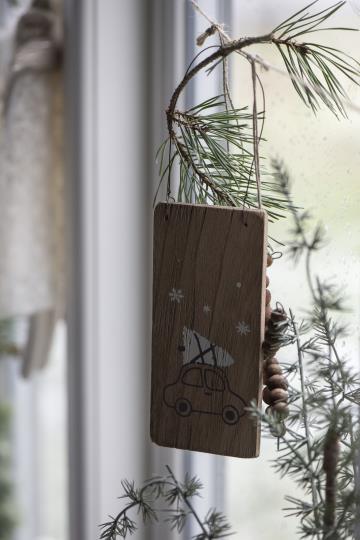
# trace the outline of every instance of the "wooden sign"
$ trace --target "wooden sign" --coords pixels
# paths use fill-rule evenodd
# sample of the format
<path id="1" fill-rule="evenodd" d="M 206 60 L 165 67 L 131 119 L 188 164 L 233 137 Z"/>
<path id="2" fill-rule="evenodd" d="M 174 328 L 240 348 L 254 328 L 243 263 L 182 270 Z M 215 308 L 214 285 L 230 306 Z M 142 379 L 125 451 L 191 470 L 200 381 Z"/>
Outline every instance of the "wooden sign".
<path id="1" fill-rule="evenodd" d="M 155 209 L 154 228 L 153 336 L 152 348 L 151 437 L 159 445 L 239 457 L 255 457 L 259 453 L 260 425 L 245 409 L 252 399 L 261 404 L 262 375 L 261 370 L 261 347 L 263 339 L 265 302 L 266 239 L 267 218 L 264 211 L 200 205 L 160 203 Z"/>

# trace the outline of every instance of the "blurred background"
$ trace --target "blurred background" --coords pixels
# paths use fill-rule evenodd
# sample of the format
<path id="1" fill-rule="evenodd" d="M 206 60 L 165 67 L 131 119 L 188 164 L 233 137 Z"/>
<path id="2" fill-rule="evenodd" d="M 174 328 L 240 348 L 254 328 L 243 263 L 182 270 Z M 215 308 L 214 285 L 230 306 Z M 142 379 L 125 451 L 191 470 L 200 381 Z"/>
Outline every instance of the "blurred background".
<path id="1" fill-rule="evenodd" d="M 187 472 L 198 475 L 205 485 L 204 498 L 197 502 L 200 513 L 215 505 L 227 514 L 239 539 L 264 540 L 296 538 L 296 519 L 283 517 L 284 495 L 296 493 L 289 479 L 278 480 L 269 462 L 276 457 L 275 441 L 263 439 L 260 459 L 241 460 L 159 448 L 149 442 L 149 395 L 151 296 L 151 231 L 153 198 L 158 180 L 155 152 L 165 137 L 165 110 L 175 86 L 198 50 L 195 38 L 210 25 L 184 0 L 34 0 L 0 0 L 0 89 L 1 93 L 0 148 L 0 451 L 0 540 L 95 540 L 99 535 L 98 525 L 120 508 L 121 478 L 140 480 L 162 473 L 168 463 L 180 477 Z M 329 242 L 315 268 L 320 275 L 335 278 L 349 295 L 351 335 L 342 346 L 356 368 L 359 364 L 360 223 L 359 219 L 360 113 L 349 109 L 349 119 L 338 120 L 325 111 L 314 116 L 300 101 L 290 82 L 278 72 L 261 70 L 266 96 L 266 119 L 262 154 L 283 159 L 293 177 L 295 204 L 310 210 L 326 226 Z M 305 4 L 298 0 L 201 0 L 199 5 L 234 37 L 266 33 Z M 301 313 L 309 299 L 302 267 L 295 268 L 284 257 L 275 262 L 269 271 L 273 298 Z M 201 74 L 183 93 L 181 106 L 187 107 L 221 92 L 220 70 L 207 77 Z M 232 94 L 237 106 L 251 105 L 250 67 L 237 57 L 230 64 Z M 359 58 L 360 34 L 323 32 L 320 39 Z M 336 16 L 335 26 L 360 27 L 360 1 L 352 0 Z M 135 538 L 173 538 L 177 537 L 159 525 L 136 532 Z M 252 49 L 277 67 L 282 65 L 276 50 L 259 45 Z M 285 242 L 289 224 L 285 220 L 271 227 L 270 233 Z M 349 98 L 360 106 L 360 89 L 348 84 Z M 183 532 L 184 539 L 196 533 L 190 524 Z M 319 9 L 330 3 L 319 0 Z"/>

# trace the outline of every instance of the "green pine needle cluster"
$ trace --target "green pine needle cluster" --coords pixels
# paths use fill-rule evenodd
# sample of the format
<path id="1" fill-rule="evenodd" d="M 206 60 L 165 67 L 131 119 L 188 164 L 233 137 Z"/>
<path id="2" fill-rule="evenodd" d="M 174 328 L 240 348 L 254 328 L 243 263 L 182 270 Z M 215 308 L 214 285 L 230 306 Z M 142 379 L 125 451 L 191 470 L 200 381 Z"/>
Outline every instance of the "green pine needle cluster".
<path id="1" fill-rule="evenodd" d="M 142 521 L 146 523 L 157 521 L 161 517 L 171 530 L 182 532 L 188 520 L 192 519 L 198 525 L 198 533 L 194 536 L 194 540 L 207 540 L 224 538 L 230 535 L 230 526 L 224 515 L 214 509 L 210 509 L 204 518 L 200 518 L 192 503 L 192 499 L 199 496 L 203 487 L 198 478 L 186 475 L 183 482 L 178 482 L 171 469 L 167 466 L 167 475 L 154 477 L 144 483 L 141 488 L 136 488 L 134 483 L 126 480 L 122 482 L 124 494 L 120 497 L 126 501 L 124 507 L 116 517 L 110 517 L 110 521 L 101 525 L 101 540 L 115 540 L 119 537 L 123 538 L 134 533 L 138 529 L 134 516 L 139 515 Z"/>
<path id="2" fill-rule="evenodd" d="M 168 199 L 172 198 L 173 171 L 179 172 L 179 180 L 175 182 L 178 201 L 253 208 L 259 205 L 255 167 L 254 122 L 264 125 L 265 111 L 255 115 L 249 112 L 248 107 L 235 108 L 229 92 L 225 63 L 230 50 L 239 54 L 253 65 L 256 60 L 244 50 L 244 40 L 225 42 L 220 35 L 220 54 L 213 53 L 199 64 L 210 73 L 218 66 L 222 67 L 224 80 L 223 85 L 224 94 L 205 101 L 186 111 L 180 111 L 175 108 L 177 98 L 180 92 L 198 71 L 197 66 L 188 69 L 183 80 L 175 91 L 167 112 L 169 135 L 158 150 L 160 180 L 156 197 L 162 184 L 166 181 Z M 335 48 L 308 40 L 309 34 L 326 30 L 346 31 L 355 29 L 324 26 L 346 3 L 341 1 L 323 10 L 312 12 L 311 8 L 317 4 L 316 0 L 287 19 L 265 36 L 246 39 L 246 46 L 258 43 L 263 43 L 277 48 L 294 87 L 301 100 L 315 112 L 323 105 L 334 114 L 345 116 L 348 99 L 343 82 L 347 80 L 360 85 L 360 63 L 345 53 Z M 283 217 L 286 209 L 286 203 L 262 160 L 260 160 L 262 203 L 272 221 Z M 265 98 L 260 78 L 257 72 L 256 79 L 263 93 L 263 110 L 265 107 Z M 260 134 L 257 143 L 264 142 Z"/>
<path id="3" fill-rule="evenodd" d="M 322 30 L 341 30 L 352 31 L 357 30 L 351 28 L 325 27 L 321 26 L 347 3 L 342 1 L 316 13 L 310 13 L 309 8 L 318 2 L 313 2 L 286 20 L 273 30 L 274 42 L 281 55 L 294 87 L 303 102 L 315 112 L 319 109 L 321 103 L 336 115 L 340 114 L 346 117 L 346 109 L 343 101 L 348 99 L 340 78 L 347 79 L 359 86 L 359 62 L 343 52 L 332 47 L 307 41 L 307 36 L 311 33 L 318 32 Z M 299 42 L 299 38 L 304 39 L 306 35 L 306 41 Z"/>
<path id="4" fill-rule="evenodd" d="M 159 149 L 160 173 L 161 182 L 167 179 L 174 165 L 178 160 L 180 169 L 177 200 L 185 202 L 211 203 L 219 205 L 257 207 L 258 203 L 256 183 L 254 177 L 253 139 L 252 130 L 252 114 L 248 112 L 247 107 L 238 109 L 226 107 L 226 96 L 221 95 L 210 99 L 184 112 L 175 111 L 173 121 L 178 129 L 178 135 L 173 141 L 174 150 L 170 160 L 164 166 L 165 158 L 168 154 L 171 140 L 167 139 Z M 262 190 L 262 202 L 272 220 L 282 217 L 286 208 L 285 201 L 283 201 L 275 183 L 263 171 Z M 262 120 L 264 115 L 258 114 L 258 121 Z"/>
<path id="5" fill-rule="evenodd" d="M 279 434 L 279 454 L 274 462 L 274 468 L 282 476 L 291 476 L 304 493 L 303 498 L 291 496 L 287 497 L 286 515 L 296 516 L 299 520 L 299 537 L 304 538 L 339 540 L 353 538 L 355 526 L 359 522 L 360 484 L 359 468 L 360 450 L 359 410 L 360 400 L 360 381 L 359 376 L 338 348 L 339 340 L 347 337 L 347 327 L 341 321 L 347 305 L 342 293 L 336 284 L 314 277 L 311 267 L 311 259 L 326 244 L 322 226 L 310 227 L 310 216 L 297 210 L 291 202 L 289 175 L 280 162 L 274 162 L 274 172 L 284 196 L 288 199 L 293 219 L 293 225 L 288 245 L 288 253 L 296 264 L 304 261 L 312 300 L 312 308 L 300 323 L 291 312 L 289 331 L 286 344 L 294 346 L 293 357 L 284 367 L 289 379 L 290 409 L 286 433 L 281 433 L 281 419 L 275 415 L 265 414 L 253 404 L 252 413 L 262 418 L 265 431 Z"/>

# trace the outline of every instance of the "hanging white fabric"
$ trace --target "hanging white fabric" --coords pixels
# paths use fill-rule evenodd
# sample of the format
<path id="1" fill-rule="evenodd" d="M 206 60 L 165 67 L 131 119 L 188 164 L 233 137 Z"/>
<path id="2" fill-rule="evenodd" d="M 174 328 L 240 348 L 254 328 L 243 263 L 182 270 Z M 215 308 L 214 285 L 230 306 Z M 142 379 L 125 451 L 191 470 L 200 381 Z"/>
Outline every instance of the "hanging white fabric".
<path id="1" fill-rule="evenodd" d="M 29 317 L 30 331 L 23 372 L 27 374 L 35 367 L 43 365 L 50 345 L 53 326 L 57 317 L 64 316 L 64 186 L 62 140 L 63 97 L 61 77 L 58 61 L 58 45 L 54 37 L 54 15 L 47 10 L 32 8 L 20 18 L 17 26 L 15 49 L 6 87 L 3 96 L 3 107 L 0 136 L 0 305 L 0 318 L 7 318 L 20 315 Z"/>

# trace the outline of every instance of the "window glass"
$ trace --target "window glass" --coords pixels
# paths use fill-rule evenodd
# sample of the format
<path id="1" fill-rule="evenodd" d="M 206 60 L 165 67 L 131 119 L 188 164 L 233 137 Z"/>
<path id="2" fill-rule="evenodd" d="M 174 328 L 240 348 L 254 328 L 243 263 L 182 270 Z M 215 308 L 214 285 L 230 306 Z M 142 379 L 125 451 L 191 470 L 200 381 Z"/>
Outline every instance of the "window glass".
<path id="1" fill-rule="evenodd" d="M 290 81 L 283 75 L 273 70 L 258 70 L 266 95 L 266 120 L 260 152 L 263 157 L 281 159 L 289 171 L 293 182 L 294 203 L 310 213 L 326 226 L 328 245 L 313 259 L 313 272 L 322 279 L 334 279 L 349 295 L 349 306 L 353 310 L 349 317 L 343 316 L 354 330 L 344 343 L 344 351 L 357 364 L 359 355 L 359 337 L 358 333 L 360 268 L 359 247 L 360 224 L 358 211 L 360 192 L 358 185 L 360 161 L 359 142 L 360 114 L 352 109 L 348 111 L 349 119 L 337 119 L 323 108 L 316 116 L 301 103 Z M 302 493 L 287 474 L 281 479 L 272 466 L 278 459 L 275 440 L 261 437 L 260 458 L 253 460 L 226 459 L 226 513 L 238 534 L 233 538 L 246 538 L 250 540 L 283 540 L 297 537 L 297 517 L 285 517 L 283 508 L 288 507 L 285 496 L 304 497 Z M 256 2 L 233 2 L 234 11 L 231 32 L 234 38 L 246 35 L 262 35 L 310 2 L 298 0 L 293 2 L 257 0 Z M 309 306 L 310 298 L 303 264 L 296 266 L 285 255 L 268 270 L 273 301 L 280 301 L 286 309 L 292 308 L 299 321 Z M 236 106 L 251 104 L 252 96 L 248 65 L 236 58 L 233 64 L 233 96 Z M 359 60 L 359 32 L 320 32 L 316 37 L 317 41 L 344 50 Z M 348 2 L 330 26 L 359 27 L 360 17 Z M 269 234 L 286 244 L 292 224 L 290 218 L 269 225 Z M 252 53 L 261 55 L 270 64 L 284 69 L 277 49 L 263 45 L 252 48 Z M 346 81 L 345 86 L 351 100 L 358 104 L 360 100 L 360 90 Z M 279 361 L 285 363 L 292 361 L 292 352 L 285 348 L 278 356 Z M 327 8 L 333 2 L 320 0 L 316 6 L 318 10 Z M 279 245 L 279 250 L 285 252 L 286 248 Z"/>
<path id="2" fill-rule="evenodd" d="M 189 370 L 184 374 L 184 375 L 182 380 L 184 384 L 192 386 L 201 387 L 202 387 L 202 374 L 200 369 L 198 368 L 194 368 Z"/>
<path id="3" fill-rule="evenodd" d="M 211 390 L 216 391 L 223 391 L 224 389 L 224 382 L 222 378 L 219 374 L 214 371 L 210 370 L 206 370 L 205 375 L 206 386 Z"/>

